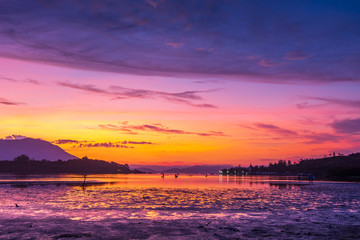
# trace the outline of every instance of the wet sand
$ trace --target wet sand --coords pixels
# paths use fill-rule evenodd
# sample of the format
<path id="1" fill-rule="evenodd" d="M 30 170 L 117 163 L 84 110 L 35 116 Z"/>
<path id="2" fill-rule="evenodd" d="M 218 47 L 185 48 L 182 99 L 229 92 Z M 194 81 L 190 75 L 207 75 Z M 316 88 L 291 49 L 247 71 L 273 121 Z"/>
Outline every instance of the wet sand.
<path id="1" fill-rule="evenodd" d="M 333 213 L 318 211 L 310 211 L 306 213 L 299 214 L 290 211 L 290 212 L 271 214 L 260 220 L 257 218 L 250 218 L 246 216 L 242 218 L 228 220 L 223 218 L 199 219 L 158 220 L 140 219 L 116 219 L 101 221 L 90 221 L 72 220 L 65 218 L 47 218 L 43 219 L 25 218 L 9 218 L 0 220 L 0 239 L 360 239 L 360 219 L 358 214 L 348 213 Z"/>

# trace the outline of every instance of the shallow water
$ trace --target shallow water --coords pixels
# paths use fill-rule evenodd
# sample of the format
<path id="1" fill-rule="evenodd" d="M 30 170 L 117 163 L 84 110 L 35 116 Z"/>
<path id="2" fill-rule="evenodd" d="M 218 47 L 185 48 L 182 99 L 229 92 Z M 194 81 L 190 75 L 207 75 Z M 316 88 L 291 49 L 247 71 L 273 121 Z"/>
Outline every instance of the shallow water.
<path id="1" fill-rule="evenodd" d="M 115 238 L 119 236 L 130 239 L 157 238 L 192 238 L 196 236 L 200 238 L 270 238 L 278 239 L 299 238 L 327 238 L 336 235 L 338 239 L 356 238 L 360 237 L 360 183 L 298 181 L 293 177 L 248 176 L 244 177 L 224 176 L 194 176 L 180 175 L 178 179 L 171 175 L 165 175 L 165 179 L 157 175 L 87 175 L 85 187 L 83 187 L 83 175 L 23 176 L 4 175 L 0 177 L 0 218 L 4 227 L 7 221 L 18 225 L 24 222 L 35 222 L 38 229 L 36 236 L 30 235 L 26 237 L 61 238 L 61 231 L 73 234 L 74 238 Z M 8 238 L 16 237 L 19 231 L 28 234 L 28 226 L 21 225 L 18 232 L 11 228 L 3 228 L 1 236 Z M 124 230 L 115 224 L 126 224 L 123 226 L 132 226 L 133 231 Z M 80 224 L 87 233 L 76 233 Z M 163 232 L 152 228 L 155 222 Z M 339 235 L 343 230 L 348 233 Z M 175 225 L 179 227 L 174 230 Z"/>

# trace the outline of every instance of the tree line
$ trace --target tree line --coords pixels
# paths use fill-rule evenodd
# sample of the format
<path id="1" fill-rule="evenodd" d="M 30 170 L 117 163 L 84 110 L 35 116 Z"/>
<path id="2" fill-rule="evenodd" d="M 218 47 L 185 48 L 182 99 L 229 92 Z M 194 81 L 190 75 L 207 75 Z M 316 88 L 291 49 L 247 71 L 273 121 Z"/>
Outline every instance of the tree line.
<path id="1" fill-rule="evenodd" d="M 249 167 L 242 167 L 240 166 L 228 169 L 221 170 L 220 173 L 226 175 L 241 175 L 245 174 L 256 175 L 313 175 L 319 178 L 338 179 L 349 179 L 360 180 L 360 153 L 354 153 L 347 155 L 339 154 L 337 155 L 333 154 L 329 156 L 322 158 L 301 159 L 299 162 L 292 162 L 289 160 L 279 160 L 278 162 L 270 163 L 266 166 L 253 166 L 251 163 Z"/>
<path id="2" fill-rule="evenodd" d="M 19 155 L 21 156 L 15 157 L 13 161 L 0 161 L 0 173 L 30 174 L 53 174 L 57 173 L 86 174 L 115 174 L 120 173 L 124 174 L 135 173 L 143 173 L 138 170 L 130 170 L 128 164 L 121 164 L 114 162 L 108 162 L 101 160 L 95 160 L 84 157 L 80 159 L 72 159 L 65 161 L 60 160 L 54 161 L 49 161 L 45 159 L 39 161 L 31 159 L 26 155 Z"/>

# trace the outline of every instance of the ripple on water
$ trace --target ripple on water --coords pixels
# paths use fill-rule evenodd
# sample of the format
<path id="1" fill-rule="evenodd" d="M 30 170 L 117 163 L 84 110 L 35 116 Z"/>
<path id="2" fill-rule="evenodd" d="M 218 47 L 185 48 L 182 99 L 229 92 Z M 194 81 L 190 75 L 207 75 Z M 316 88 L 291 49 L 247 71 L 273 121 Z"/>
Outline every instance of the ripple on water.
<path id="1" fill-rule="evenodd" d="M 184 177 L 183 184 L 181 178 L 177 179 L 175 184 L 160 185 L 157 178 L 154 185 L 149 184 L 145 185 L 137 181 L 133 184 L 110 184 L 89 186 L 85 189 L 79 186 L 53 185 L 31 185 L 24 188 L 10 187 L 3 183 L 0 187 L 0 215 L 27 216 L 42 218 L 49 216 L 60 216 L 75 220 L 95 220 L 120 218 L 143 219 L 173 219 L 208 218 L 265 218 L 270 214 L 280 215 L 284 212 L 301 213 L 308 211 L 344 212 L 357 214 L 360 207 L 360 189 L 359 184 L 324 183 L 304 184 L 275 181 L 257 183 L 251 178 L 251 184 L 245 184 L 243 178 L 241 183 L 236 182 L 226 185 L 222 182 L 216 182 L 217 177 L 213 177 L 209 185 L 205 185 L 203 180 L 197 184 L 195 180 Z M 185 185 L 187 179 L 191 179 L 191 184 Z M 14 203 L 19 204 L 20 208 L 14 208 Z"/>

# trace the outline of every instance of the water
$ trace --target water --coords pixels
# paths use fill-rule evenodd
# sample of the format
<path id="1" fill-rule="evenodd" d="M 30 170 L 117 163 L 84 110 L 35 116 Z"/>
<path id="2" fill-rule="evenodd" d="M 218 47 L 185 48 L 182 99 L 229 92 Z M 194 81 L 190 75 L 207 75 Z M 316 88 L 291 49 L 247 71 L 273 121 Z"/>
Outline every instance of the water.
<path id="1" fill-rule="evenodd" d="M 360 183 L 297 181 L 295 177 L 253 176 L 240 177 L 228 176 L 194 176 L 180 175 L 178 179 L 171 175 L 165 175 L 165 179 L 157 175 L 88 175 L 83 188 L 83 175 L 21 176 L 4 175 L 0 177 L 0 234 L 4 239 L 13 238 L 55 238 L 59 239 L 68 237 L 88 239 L 116 239 L 120 237 L 124 239 L 172 239 L 195 239 L 271 238 L 276 239 L 327 239 L 336 237 L 337 239 L 360 238 Z"/>

